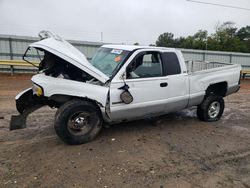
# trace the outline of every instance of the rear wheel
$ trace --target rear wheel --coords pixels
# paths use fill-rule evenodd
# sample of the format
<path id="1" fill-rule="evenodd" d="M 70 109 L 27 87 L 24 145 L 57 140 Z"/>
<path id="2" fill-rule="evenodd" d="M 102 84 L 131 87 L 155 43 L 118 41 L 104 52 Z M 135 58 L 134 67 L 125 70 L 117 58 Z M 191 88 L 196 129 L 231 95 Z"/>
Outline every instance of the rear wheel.
<path id="1" fill-rule="evenodd" d="M 92 103 L 88 101 L 73 100 L 66 103 L 59 108 L 56 114 L 54 127 L 57 134 L 65 143 L 70 144 L 82 144 L 90 141 L 94 139 L 98 134 L 102 127 L 102 118 L 99 110 L 97 106 Z"/>
<path id="2" fill-rule="evenodd" d="M 206 97 L 202 103 L 202 104 L 199 105 L 197 109 L 197 117 L 202 121 L 211 122 L 218 121 L 221 117 L 223 113 L 224 109 L 224 102 L 223 97 L 215 95 L 210 95 Z"/>

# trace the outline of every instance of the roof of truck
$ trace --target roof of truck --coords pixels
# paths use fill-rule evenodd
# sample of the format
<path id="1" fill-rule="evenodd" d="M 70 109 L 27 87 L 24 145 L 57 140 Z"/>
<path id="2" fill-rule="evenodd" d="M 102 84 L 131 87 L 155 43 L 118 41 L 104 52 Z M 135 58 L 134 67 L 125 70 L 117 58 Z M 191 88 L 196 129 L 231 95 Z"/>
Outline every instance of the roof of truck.
<path id="1" fill-rule="evenodd" d="M 139 49 L 157 49 L 164 50 L 175 51 L 175 49 L 173 48 L 158 47 L 152 46 L 147 46 L 131 45 L 117 45 L 113 44 L 115 45 L 107 44 L 109 45 L 103 45 L 102 47 L 108 48 L 119 49 L 129 51 L 131 51 Z"/>

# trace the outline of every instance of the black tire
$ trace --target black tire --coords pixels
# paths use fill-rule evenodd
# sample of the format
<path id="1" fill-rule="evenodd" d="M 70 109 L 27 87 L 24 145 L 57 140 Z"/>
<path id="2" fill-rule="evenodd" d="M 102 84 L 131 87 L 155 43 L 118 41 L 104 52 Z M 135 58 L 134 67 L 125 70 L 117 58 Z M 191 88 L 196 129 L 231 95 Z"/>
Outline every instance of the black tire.
<path id="1" fill-rule="evenodd" d="M 77 100 L 72 100 L 60 106 L 55 116 L 55 121 L 54 126 L 56 133 L 65 143 L 73 145 L 81 144 L 86 143 L 92 140 L 97 136 L 101 129 L 103 120 L 102 119 L 101 113 L 99 108 L 91 102 L 87 101 Z"/>
<path id="2" fill-rule="evenodd" d="M 203 113 L 201 107 L 201 105 L 197 106 L 197 116 L 199 120 L 204 121 L 204 116 L 202 115 Z"/>
<path id="3" fill-rule="evenodd" d="M 224 101 L 223 97 L 211 94 L 212 95 L 206 96 L 206 97 L 203 101 L 197 108 L 197 116 L 199 120 L 207 122 L 211 122 L 218 121 L 221 117 L 224 111 Z"/>

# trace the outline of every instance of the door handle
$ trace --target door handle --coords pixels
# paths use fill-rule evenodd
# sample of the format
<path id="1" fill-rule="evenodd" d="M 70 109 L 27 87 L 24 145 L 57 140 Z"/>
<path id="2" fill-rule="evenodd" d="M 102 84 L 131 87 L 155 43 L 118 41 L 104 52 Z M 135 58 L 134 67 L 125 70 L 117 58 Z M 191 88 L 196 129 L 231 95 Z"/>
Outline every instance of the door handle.
<path id="1" fill-rule="evenodd" d="M 167 87 L 168 85 L 168 83 L 166 82 L 162 82 L 164 83 L 160 83 L 160 87 Z"/>

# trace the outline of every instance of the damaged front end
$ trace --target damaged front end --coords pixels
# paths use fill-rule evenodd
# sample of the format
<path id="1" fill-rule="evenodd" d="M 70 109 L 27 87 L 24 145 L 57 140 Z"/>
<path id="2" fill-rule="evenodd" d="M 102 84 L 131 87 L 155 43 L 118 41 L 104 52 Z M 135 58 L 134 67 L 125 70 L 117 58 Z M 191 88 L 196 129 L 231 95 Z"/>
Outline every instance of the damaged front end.
<path id="1" fill-rule="evenodd" d="M 30 44 L 23 56 L 23 60 L 37 67 L 38 69 L 38 73 L 32 77 L 33 87 L 22 92 L 16 96 L 16 105 L 17 111 L 21 114 L 17 115 L 12 115 L 10 123 L 10 130 L 26 128 L 26 120 L 29 114 L 46 105 L 53 108 L 53 107 L 58 108 L 67 101 L 73 98 L 86 98 L 90 100 L 97 101 L 103 105 L 106 103 L 106 97 L 102 97 L 107 94 L 108 90 L 107 84 L 110 78 L 105 74 L 95 67 L 87 60 L 86 56 L 68 42 L 60 38 L 47 33 L 42 33 L 47 35 L 40 40 L 40 41 Z"/>
<path id="2" fill-rule="evenodd" d="M 16 96 L 16 105 L 17 111 L 21 114 L 17 115 L 12 115 L 11 117 L 10 126 L 10 130 L 13 130 L 26 128 L 26 121 L 29 114 L 42 107 L 48 104 L 48 102 L 47 98 L 42 96 L 42 92 L 43 92 L 41 87 L 34 84 L 33 88 L 30 88 L 22 92 Z"/>

